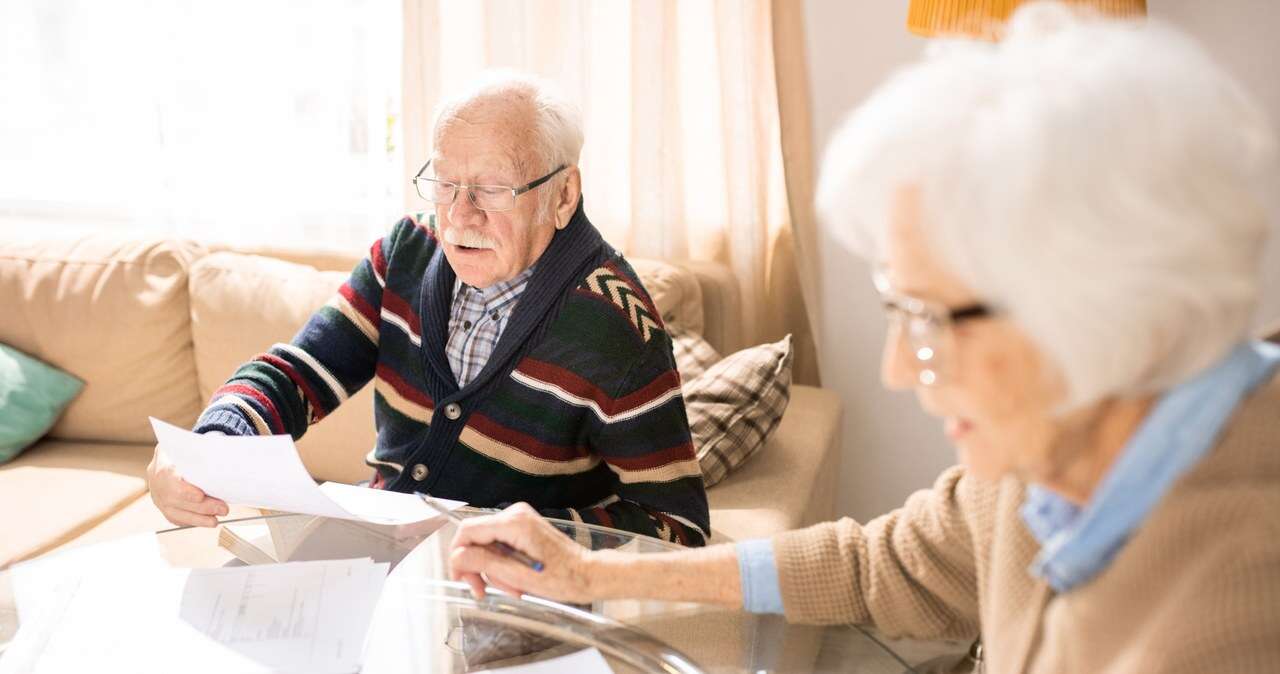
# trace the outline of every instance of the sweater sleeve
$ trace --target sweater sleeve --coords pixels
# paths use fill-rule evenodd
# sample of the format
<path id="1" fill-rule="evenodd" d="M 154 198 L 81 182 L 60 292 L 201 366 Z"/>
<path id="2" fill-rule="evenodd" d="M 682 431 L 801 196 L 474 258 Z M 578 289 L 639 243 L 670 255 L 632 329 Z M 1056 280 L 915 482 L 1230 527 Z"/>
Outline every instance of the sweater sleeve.
<path id="1" fill-rule="evenodd" d="M 901 508 L 862 525 L 847 518 L 779 535 L 773 539 L 786 618 L 791 622 L 815 624 L 868 624 L 893 637 L 972 639 L 978 635 L 979 623 L 975 553 L 968 513 L 974 500 L 972 481 L 959 466 L 945 471 L 931 489 L 914 493 Z"/>
<path id="2" fill-rule="evenodd" d="M 708 503 L 692 441 L 669 338 L 662 332 L 659 337 L 651 340 L 632 365 L 602 418 L 597 417 L 589 435 L 590 445 L 616 477 L 616 491 L 611 499 L 592 508 L 548 511 L 544 514 L 630 531 L 690 546 L 703 546 L 710 534 Z"/>
<path id="3" fill-rule="evenodd" d="M 278 343 L 239 367 L 225 384 L 217 389 L 195 425 L 195 432 L 219 431 L 229 435 L 257 435 L 290 434 L 295 440 L 301 438 L 311 423 L 317 423 L 367 383 L 374 376 L 377 360 L 382 292 L 396 234 L 404 226 L 407 219 L 370 247 L 369 255 L 358 264 L 334 296 L 312 315 L 290 343 Z"/>

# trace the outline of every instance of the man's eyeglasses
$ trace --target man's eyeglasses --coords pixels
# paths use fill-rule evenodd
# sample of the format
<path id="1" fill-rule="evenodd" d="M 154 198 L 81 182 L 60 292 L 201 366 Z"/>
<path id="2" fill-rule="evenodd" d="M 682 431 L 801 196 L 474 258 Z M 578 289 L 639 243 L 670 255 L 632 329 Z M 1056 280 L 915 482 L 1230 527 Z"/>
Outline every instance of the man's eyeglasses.
<path id="1" fill-rule="evenodd" d="M 441 205 L 447 205 L 453 202 L 459 190 L 465 190 L 471 202 L 477 209 L 492 212 L 508 211 L 514 208 L 516 197 L 537 188 L 568 166 L 562 165 L 546 175 L 522 186 L 488 185 L 466 185 L 424 176 L 431 163 L 430 159 L 412 180 L 419 196 L 430 203 Z"/>
<path id="2" fill-rule="evenodd" d="M 936 386 L 944 380 L 955 351 L 953 327 L 956 323 L 993 315 L 993 311 L 984 304 L 974 303 L 955 308 L 893 292 L 882 272 L 876 272 L 875 283 L 889 318 L 890 329 L 889 340 L 896 340 L 906 338 L 911 351 L 909 362 L 917 381 L 924 386 Z"/>

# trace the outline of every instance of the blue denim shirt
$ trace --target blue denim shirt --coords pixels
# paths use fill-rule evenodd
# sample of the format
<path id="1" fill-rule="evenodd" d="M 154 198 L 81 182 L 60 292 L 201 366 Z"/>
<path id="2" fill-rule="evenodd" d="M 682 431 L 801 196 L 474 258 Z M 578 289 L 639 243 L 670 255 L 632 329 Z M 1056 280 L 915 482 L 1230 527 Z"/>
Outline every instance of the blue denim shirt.
<path id="1" fill-rule="evenodd" d="M 1032 534 L 1042 546 L 1029 571 L 1042 578 L 1058 592 L 1066 592 L 1101 573 L 1174 484 L 1212 449 L 1221 431 L 1241 401 L 1280 365 L 1280 346 L 1261 342 L 1241 344 L 1215 365 L 1169 391 L 1159 399 L 1084 507 L 1077 507 L 1055 493 L 1037 485 L 1030 485 L 1020 514 Z"/>
<path id="2" fill-rule="evenodd" d="M 1101 573 L 1173 484 L 1211 450 L 1228 419 L 1242 400 L 1280 366 L 1280 347 L 1269 343 L 1251 342 L 1238 345 L 1221 361 L 1173 389 L 1159 399 L 1101 483 L 1087 506 L 1080 508 L 1041 486 L 1031 484 L 1020 515 L 1043 548 L 1029 572 L 1044 579 L 1056 590 L 1063 593 Z M 783 613 L 783 607 L 773 549 L 770 540 L 746 540 L 736 545 L 745 610 L 758 613 Z"/>

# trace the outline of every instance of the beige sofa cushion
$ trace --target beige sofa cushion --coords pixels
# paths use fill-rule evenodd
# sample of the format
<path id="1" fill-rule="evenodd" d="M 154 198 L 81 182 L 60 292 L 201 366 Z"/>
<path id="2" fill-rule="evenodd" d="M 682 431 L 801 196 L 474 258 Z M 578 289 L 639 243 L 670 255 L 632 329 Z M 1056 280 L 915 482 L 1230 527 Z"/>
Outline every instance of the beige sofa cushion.
<path id="1" fill-rule="evenodd" d="M 711 511 L 712 543 L 763 537 L 830 519 L 834 513 L 834 498 L 839 462 L 840 401 L 832 391 L 797 384 L 791 388 L 791 402 L 774 435 L 760 453 L 707 492 Z"/>
<path id="2" fill-rule="evenodd" d="M 712 293 L 717 297 L 732 297 L 736 302 L 736 283 L 726 267 L 712 263 L 681 262 L 674 264 L 654 259 L 627 259 L 639 276 L 642 283 L 653 299 L 664 322 L 675 322 L 701 334 L 706 326 L 704 307 L 706 299 L 703 287 L 733 284 L 733 288 L 713 288 Z M 314 267 L 321 270 L 349 272 L 361 258 L 330 250 L 308 250 L 261 248 L 236 251 L 243 253 L 256 254 Z"/>
<path id="3" fill-rule="evenodd" d="M 97 236 L 71 240 L 33 243 L 5 242 L 0 245 L 0 341 L 67 371 L 86 382 L 84 390 L 68 408 L 49 434 L 53 438 L 123 442 L 153 442 L 153 436 L 146 417 L 153 415 L 182 426 L 194 422 L 200 408 L 190 336 L 187 296 L 187 271 L 191 262 L 203 252 L 196 244 L 175 241 L 125 242 Z"/>
<path id="4" fill-rule="evenodd" d="M 308 266 L 265 257 L 224 252 L 208 255 L 192 267 L 190 283 L 192 331 L 200 396 L 205 401 L 232 375 L 238 366 L 278 342 L 289 342 L 314 311 L 330 299 L 347 277 L 346 272 L 320 271 Z M 373 387 L 367 386 L 309 431 L 298 444 L 302 460 L 314 478 L 352 483 L 369 478 L 372 472 L 363 464 L 363 457 L 374 445 L 376 437 L 373 420 Z"/>
<path id="5" fill-rule="evenodd" d="M 629 261 L 656 305 L 664 323 L 676 323 L 696 333 L 702 333 L 704 328 L 703 301 L 702 292 L 697 277 L 690 271 L 681 267 L 658 260 L 646 259 L 634 259 Z"/>
<path id="6" fill-rule="evenodd" d="M 151 457 L 153 444 L 90 443 L 78 441 L 45 440 L 30 448 L 15 460 L 0 467 L 0 512 L 5 513 L 5 522 L 0 540 L 0 567 L 45 552 L 74 538 L 100 523 L 146 492 L 145 469 Z"/>

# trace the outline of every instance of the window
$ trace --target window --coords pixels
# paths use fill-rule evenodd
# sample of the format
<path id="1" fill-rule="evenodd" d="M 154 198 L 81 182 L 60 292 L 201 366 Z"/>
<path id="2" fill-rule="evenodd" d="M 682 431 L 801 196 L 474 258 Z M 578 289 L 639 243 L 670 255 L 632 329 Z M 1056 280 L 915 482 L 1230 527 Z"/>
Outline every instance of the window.
<path id="1" fill-rule="evenodd" d="M 113 231 L 250 244 L 368 245 L 404 211 L 403 159 L 399 144 L 401 36 L 400 3 L 383 0 L 284 1 L 124 0 L 31 0 L 0 4 L 0 231 Z"/>

